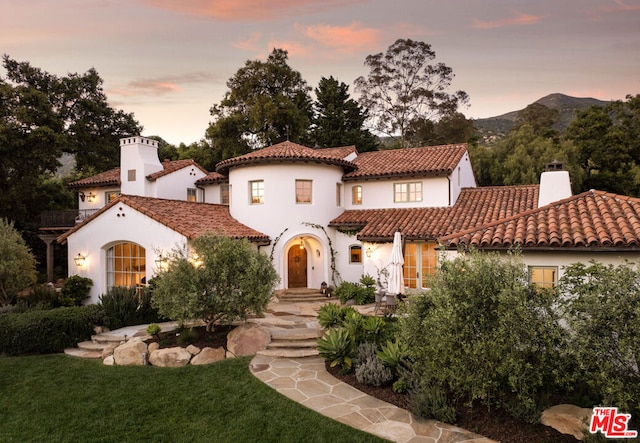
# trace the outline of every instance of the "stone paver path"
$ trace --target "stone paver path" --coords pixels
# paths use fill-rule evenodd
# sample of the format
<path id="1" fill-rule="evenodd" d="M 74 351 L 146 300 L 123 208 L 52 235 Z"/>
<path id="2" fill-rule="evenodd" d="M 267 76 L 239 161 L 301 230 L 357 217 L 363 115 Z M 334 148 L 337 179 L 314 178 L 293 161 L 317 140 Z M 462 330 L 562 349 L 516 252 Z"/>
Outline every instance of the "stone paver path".
<path id="1" fill-rule="evenodd" d="M 423 420 L 415 417 L 407 411 L 366 394 L 332 376 L 326 371 L 324 360 L 320 357 L 283 358 L 257 354 L 251 361 L 250 369 L 256 377 L 274 389 L 291 399 L 326 416 L 356 428 L 394 442 L 421 443 L 452 443 L 456 442 L 479 443 L 496 443 L 491 440 L 460 428 L 433 420 Z M 266 317 L 255 322 L 265 326 L 300 327 L 317 328 L 315 316 L 320 304 L 306 304 L 271 303 Z M 373 310 L 373 307 L 362 307 L 362 311 Z"/>

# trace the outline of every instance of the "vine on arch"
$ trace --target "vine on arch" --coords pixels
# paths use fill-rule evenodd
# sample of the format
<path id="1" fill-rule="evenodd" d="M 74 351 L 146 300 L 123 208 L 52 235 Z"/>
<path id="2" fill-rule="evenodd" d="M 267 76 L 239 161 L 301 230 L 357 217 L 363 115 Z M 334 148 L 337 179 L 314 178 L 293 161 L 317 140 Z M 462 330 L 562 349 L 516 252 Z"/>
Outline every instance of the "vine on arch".
<path id="1" fill-rule="evenodd" d="M 339 272 L 336 266 L 336 256 L 337 252 L 333 247 L 332 241 L 324 227 L 324 226 L 308 222 L 303 222 L 302 224 L 313 228 L 322 230 L 324 233 L 327 239 L 329 247 L 330 255 L 331 279 L 332 283 L 337 286 L 341 281 L 341 277 Z"/>

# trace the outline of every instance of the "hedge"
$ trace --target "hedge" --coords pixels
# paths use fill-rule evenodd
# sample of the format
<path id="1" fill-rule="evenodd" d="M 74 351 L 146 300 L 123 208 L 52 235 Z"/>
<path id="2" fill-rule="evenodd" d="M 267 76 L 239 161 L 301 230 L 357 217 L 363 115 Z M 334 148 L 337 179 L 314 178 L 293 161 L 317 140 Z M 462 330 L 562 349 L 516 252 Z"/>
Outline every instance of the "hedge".
<path id="1" fill-rule="evenodd" d="M 0 354 L 14 355 L 58 353 L 69 347 L 74 347 L 79 342 L 89 339 L 94 332 L 94 325 L 102 323 L 103 311 L 100 305 L 88 305 L 75 307 L 64 307 L 50 310 L 5 314 L 0 315 Z"/>

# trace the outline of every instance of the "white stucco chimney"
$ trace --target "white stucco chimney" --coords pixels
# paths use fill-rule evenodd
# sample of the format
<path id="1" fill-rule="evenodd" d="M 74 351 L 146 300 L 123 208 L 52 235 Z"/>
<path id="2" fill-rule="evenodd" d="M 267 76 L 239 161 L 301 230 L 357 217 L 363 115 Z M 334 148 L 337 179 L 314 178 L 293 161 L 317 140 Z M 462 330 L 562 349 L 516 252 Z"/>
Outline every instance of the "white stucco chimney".
<path id="1" fill-rule="evenodd" d="M 570 179 L 568 171 L 562 169 L 562 163 L 561 163 L 555 161 L 546 165 L 546 170 L 541 175 L 540 182 L 538 207 L 542 207 L 551 203 L 557 201 L 570 197 L 572 195 Z"/>
<path id="2" fill-rule="evenodd" d="M 148 189 L 149 185 L 146 177 L 152 173 L 160 171 L 163 167 L 158 157 L 158 141 L 140 136 L 135 136 L 120 139 L 120 168 L 121 190 L 121 194 L 148 196 Z"/>

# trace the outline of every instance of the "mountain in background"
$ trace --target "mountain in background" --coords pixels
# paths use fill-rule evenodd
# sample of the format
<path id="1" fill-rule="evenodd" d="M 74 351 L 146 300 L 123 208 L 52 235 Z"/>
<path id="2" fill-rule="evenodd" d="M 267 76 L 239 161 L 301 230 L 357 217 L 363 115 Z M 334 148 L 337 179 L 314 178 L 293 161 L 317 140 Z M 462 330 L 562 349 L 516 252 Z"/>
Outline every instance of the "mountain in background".
<path id="1" fill-rule="evenodd" d="M 567 128 L 571 121 L 575 118 L 577 111 L 594 106 L 606 106 L 609 102 L 591 98 L 581 98 L 573 97 L 558 93 L 554 93 L 541 98 L 534 103 L 541 104 L 551 109 L 557 109 L 560 114 L 560 121 L 552 127 L 558 131 L 562 131 Z M 505 136 L 515 124 L 520 111 L 514 111 L 498 116 L 474 120 L 474 127 L 478 132 L 483 143 L 488 144 L 492 143 Z"/>

